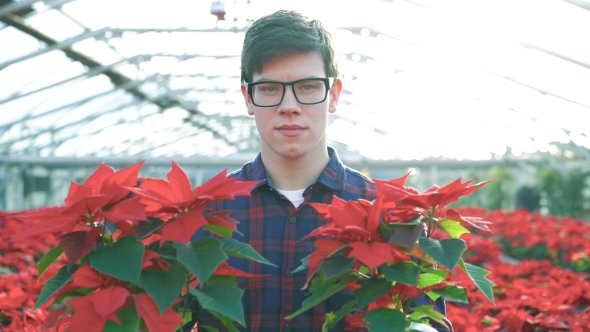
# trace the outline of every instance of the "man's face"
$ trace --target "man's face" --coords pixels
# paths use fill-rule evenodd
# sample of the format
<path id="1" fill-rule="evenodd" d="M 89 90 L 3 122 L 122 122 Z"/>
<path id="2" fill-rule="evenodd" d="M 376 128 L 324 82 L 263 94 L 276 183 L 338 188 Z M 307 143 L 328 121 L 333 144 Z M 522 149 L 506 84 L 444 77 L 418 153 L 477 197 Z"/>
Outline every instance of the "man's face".
<path id="1" fill-rule="evenodd" d="M 326 152 L 326 131 L 328 120 L 328 113 L 335 112 L 342 86 L 340 81 L 336 81 L 324 102 L 318 104 L 308 105 L 301 105 L 294 96 L 292 86 L 286 86 L 283 100 L 279 105 L 271 107 L 259 107 L 254 105 L 243 84 L 242 91 L 249 114 L 255 117 L 256 126 L 261 137 L 261 150 L 265 159 L 271 159 L 277 162 L 281 159 L 301 159 L 310 160 Z M 253 82 L 264 81 L 278 81 L 285 82 L 308 78 L 326 78 L 323 58 L 320 53 L 312 52 L 310 53 L 302 53 L 287 57 L 274 59 L 264 64 L 262 72 L 253 74 Z"/>

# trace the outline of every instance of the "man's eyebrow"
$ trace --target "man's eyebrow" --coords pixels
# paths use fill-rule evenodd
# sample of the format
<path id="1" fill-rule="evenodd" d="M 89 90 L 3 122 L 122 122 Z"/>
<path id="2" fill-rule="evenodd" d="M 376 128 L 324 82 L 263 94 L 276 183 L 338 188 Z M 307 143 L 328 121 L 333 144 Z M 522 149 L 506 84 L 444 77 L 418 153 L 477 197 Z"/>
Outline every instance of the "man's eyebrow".
<path id="1" fill-rule="evenodd" d="M 321 79 L 326 77 L 312 76 L 308 76 L 310 77 L 303 77 L 295 80 L 289 81 L 282 81 L 274 79 L 263 78 L 257 79 L 259 80 L 254 80 L 251 82 L 250 83 L 269 82 L 291 82 L 304 80 L 309 79 Z"/>
<path id="2" fill-rule="evenodd" d="M 260 78 L 262 79 L 254 80 L 250 83 L 266 82 L 279 82 L 281 81 L 270 79 L 264 78 Z"/>

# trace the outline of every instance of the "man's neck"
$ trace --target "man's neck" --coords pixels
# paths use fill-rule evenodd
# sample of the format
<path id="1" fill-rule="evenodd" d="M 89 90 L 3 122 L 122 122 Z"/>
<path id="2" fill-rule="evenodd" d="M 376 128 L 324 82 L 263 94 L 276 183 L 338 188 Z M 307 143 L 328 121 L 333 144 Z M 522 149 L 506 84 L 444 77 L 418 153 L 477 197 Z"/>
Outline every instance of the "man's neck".
<path id="1" fill-rule="evenodd" d="M 325 152 L 318 156 L 314 156 L 310 155 L 295 159 L 279 158 L 266 158 L 263 152 L 262 159 L 267 174 L 276 188 L 283 190 L 296 190 L 303 189 L 312 184 L 316 181 L 328 163 L 330 158 L 325 148 Z"/>

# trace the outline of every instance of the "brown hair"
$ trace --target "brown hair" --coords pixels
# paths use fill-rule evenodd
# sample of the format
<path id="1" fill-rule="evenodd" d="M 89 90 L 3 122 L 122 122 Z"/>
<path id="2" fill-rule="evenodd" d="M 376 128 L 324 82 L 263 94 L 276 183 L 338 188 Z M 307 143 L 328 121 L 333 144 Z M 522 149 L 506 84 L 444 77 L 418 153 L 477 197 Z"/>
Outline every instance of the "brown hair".
<path id="1" fill-rule="evenodd" d="M 241 81 L 246 82 L 251 82 L 254 73 L 262 73 L 263 65 L 270 60 L 306 52 L 318 52 L 323 56 L 327 77 L 339 78 L 339 72 L 335 57 L 334 43 L 331 34 L 316 20 L 312 20 L 295 11 L 285 10 L 279 10 L 272 14 L 261 17 L 250 26 L 245 35 L 241 58 Z"/>

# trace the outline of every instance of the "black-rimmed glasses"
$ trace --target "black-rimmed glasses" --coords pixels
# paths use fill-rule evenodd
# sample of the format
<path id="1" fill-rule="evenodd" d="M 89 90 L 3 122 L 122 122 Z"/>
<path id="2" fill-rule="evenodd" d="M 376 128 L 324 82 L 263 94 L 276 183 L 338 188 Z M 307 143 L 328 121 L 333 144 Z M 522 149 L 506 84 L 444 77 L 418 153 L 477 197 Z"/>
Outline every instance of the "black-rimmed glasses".
<path id="1" fill-rule="evenodd" d="M 279 105 L 282 101 L 284 97 L 286 86 L 291 85 L 295 97 L 300 104 L 306 105 L 317 104 L 325 101 L 329 90 L 333 83 L 334 77 L 328 78 L 307 78 L 289 82 L 269 81 L 264 81 L 249 83 L 245 83 L 247 91 L 254 105 L 260 107 L 271 107 Z"/>

